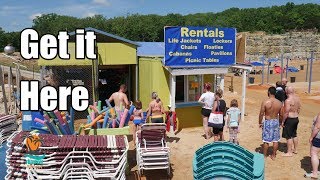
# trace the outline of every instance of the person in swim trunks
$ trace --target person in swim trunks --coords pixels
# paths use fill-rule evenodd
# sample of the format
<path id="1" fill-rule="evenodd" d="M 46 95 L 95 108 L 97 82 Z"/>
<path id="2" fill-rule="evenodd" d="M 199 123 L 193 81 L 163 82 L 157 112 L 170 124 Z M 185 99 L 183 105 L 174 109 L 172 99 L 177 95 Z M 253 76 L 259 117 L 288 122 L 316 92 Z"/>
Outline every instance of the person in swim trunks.
<path id="1" fill-rule="evenodd" d="M 304 176 L 308 178 L 311 178 L 318 179 L 318 174 L 319 160 L 318 155 L 320 151 L 320 113 L 314 118 L 313 122 L 312 131 L 311 135 L 309 139 L 310 145 L 311 143 L 310 150 L 311 162 L 312 168 L 312 172 L 310 173 L 306 173 Z"/>
<path id="2" fill-rule="evenodd" d="M 267 155 L 267 151 L 269 147 L 269 143 L 273 143 L 273 152 L 270 159 L 274 160 L 276 156 L 276 153 L 278 149 L 278 143 L 280 140 L 280 123 L 278 118 L 279 114 L 282 115 L 281 113 L 282 103 L 278 100 L 275 98 L 276 92 L 276 88 L 271 86 L 268 90 L 268 99 L 262 102 L 259 117 L 259 127 L 262 128 L 262 140 L 264 144 L 263 145 L 263 153 L 266 159 Z M 265 116 L 265 120 L 263 122 L 263 116 Z"/>
<path id="3" fill-rule="evenodd" d="M 288 87 L 287 86 L 286 91 L 288 98 L 285 100 L 283 117 L 284 121 L 282 122 L 283 130 L 282 137 L 286 139 L 287 141 L 287 153 L 283 154 L 284 157 L 289 157 L 293 156 L 293 153 L 297 153 L 298 138 L 297 137 L 297 129 L 299 121 L 298 117 L 299 115 L 301 106 L 299 97 L 295 95 L 294 88 L 292 87 Z"/>
<path id="4" fill-rule="evenodd" d="M 152 95 L 151 94 L 153 100 L 150 103 L 147 112 L 147 116 L 146 120 L 148 120 L 151 115 L 151 122 L 154 123 L 164 123 L 163 114 L 165 112 L 163 106 L 162 102 L 158 96 L 159 95 L 155 92 L 153 92 Z"/>

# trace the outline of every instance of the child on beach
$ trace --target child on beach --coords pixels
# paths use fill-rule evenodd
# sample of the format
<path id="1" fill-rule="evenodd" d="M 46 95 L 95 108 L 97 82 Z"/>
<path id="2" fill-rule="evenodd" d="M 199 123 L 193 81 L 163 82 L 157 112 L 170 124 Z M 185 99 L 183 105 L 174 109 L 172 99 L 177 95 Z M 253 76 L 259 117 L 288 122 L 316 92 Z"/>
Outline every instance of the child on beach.
<path id="1" fill-rule="evenodd" d="M 235 144 L 239 144 L 238 140 L 237 135 L 240 131 L 239 129 L 239 125 L 241 117 L 241 112 L 239 108 L 238 107 L 238 103 L 236 99 L 233 99 L 230 104 L 230 108 L 228 109 L 226 114 L 228 115 L 227 121 L 227 125 L 229 129 L 229 141 L 235 143 Z"/>
<path id="2" fill-rule="evenodd" d="M 133 117 L 134 129 L 133 140 L 135 143 L 136 133 L 140 128 L 140 125 L 143 118 L 142 102 L 138 100 L 135 103 L 135 108 L 133 112 Z"/>

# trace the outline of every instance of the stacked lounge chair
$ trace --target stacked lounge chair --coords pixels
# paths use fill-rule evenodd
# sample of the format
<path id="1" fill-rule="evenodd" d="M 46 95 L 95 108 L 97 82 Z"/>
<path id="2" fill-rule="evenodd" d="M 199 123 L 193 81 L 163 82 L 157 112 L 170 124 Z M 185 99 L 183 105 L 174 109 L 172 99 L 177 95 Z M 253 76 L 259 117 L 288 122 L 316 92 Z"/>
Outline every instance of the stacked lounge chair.
<path id="1" fill-rule="evenodd" d="M 125 179 L 125 172 L 127 161 L 128 142 L 126 136 L 117 136 L 113 135 L 101 136 L 84 136 L 68 135 L 60 136 L 49 134 L 40 134 L 39 137 L 42 141 L 41 146 L 38 151 L 40 153 L 44 155 L 41 165 L 35 166 L 26 165 L 26 157 L 27 149 L 24 141 L 29 132 L 22 131 L 14 134 L 9 138 L 7 144 L 9 148 L 7 152 L 6 160 L 6 164 L 8 168 L 5 179 L 89 179 L 103 179 L 120 180 Z"/>
<path id="2" fill-rule="evenodd" d="M 0 115 L 0 147 L 12 133 L 18 129 L 18 125 L 16 123 L 16 115 Z"/>
<path id="3" fill-rule="evenodd" d="M 223 179 L 252 180 L 264 180 L 264 158 L 262 154 L 256 153 L 252 153 L 241 147 L 230 142 L 214 142 L 206 145 L 196 151 L 193 161 L 193 172 L 195 180 L 210 179 Z"/>
<path id="4" fill-rule="evenodd" d="M 141 126 L 141 131 L 136 134 L 137 138 L 136 139 L 136 156 L 138 168 L 139 173 L 143 174 L 143 170 L 166 169 L 170 176 L 170 150 L 166 142 L 166 124 L 162 123 L 148 123 L 150 124 L 145 124 Z"/>

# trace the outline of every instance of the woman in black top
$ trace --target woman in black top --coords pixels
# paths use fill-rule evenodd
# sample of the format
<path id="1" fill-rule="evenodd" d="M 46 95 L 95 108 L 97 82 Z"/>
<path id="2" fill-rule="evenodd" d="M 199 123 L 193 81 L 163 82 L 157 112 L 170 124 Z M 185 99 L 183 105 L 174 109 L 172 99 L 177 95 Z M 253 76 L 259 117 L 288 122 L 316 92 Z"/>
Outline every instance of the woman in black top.
<path id="1" fill-rule="evenodd" d="M 219 110 L 219 112 L 223 112 L 223 117 L 225 117 L 226 109 L 226 102 L 222 99 L 223 91 L 221 89 L 217 89 L 215 93 L 215 101 L 213 107 L 212 112 L 217 112 Z M 223 131 L 225 123 L 225 121 L 223 118 L 223 127 L 221 128 L 214 128 L 213 126 L 214 141 L 222 141 L 224 140 Z M 219 108 L 218 107 L 219 104 Z"/>

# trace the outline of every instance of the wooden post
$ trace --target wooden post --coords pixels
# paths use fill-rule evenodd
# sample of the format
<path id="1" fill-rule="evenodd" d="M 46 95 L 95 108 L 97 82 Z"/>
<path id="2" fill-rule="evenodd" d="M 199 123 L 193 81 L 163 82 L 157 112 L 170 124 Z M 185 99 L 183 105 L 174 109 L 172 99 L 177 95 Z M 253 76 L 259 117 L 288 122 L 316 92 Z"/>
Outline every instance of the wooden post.
<path id="1" fill-rule="evenodd" d="M 175 76 L 171 74 L 170 75 L 170 99 L 171 111 L 175 111 L 175 102 L 176 86 L 176 76 Z"/>
<path id="2" fill-rule="evenodd" d="M 281 56 L 281 77 L 280 81 L 282 81 L 283 77 L 283 53 Z"/>
<path id="3" fill-rule="evenodd" d="M 289 61 L 289 57 L 287 57 L 286 64 L 286 80 L 288 77 L 288 69 Z"/>
<path id="4" fill-rule="evenodd" d="M 311 89 L 312 77 L 312 69 L 314 54 L 313 50 L 311 53 L 310 64 L 310 73 L 309 77 L 308 90 L 309 95 L 311 93 Z"/>
<path id="5" fill-rule="evenodd" d="M 9 111 L 9 114 L 11 114 L 12 101 L 11 98 L 12 92 L 11 91 L 12 77 L 11 70 L 12 72 L 12 67 L 9 67 L 8 76 L 8 80 L 9 94 L 9 104 L 8 102 L 9 105 L 9 109 L 8 107 Z"/>
<path id="6" fill-rule="evenodd" d="M 13 78 L 12 67 L 10 67 L 10 74 L 12 78 L 10 79 L 11 83 L 11 85 L 10 89 L 12 89 L 12 94 L 14 91 L 14 87 Z M 13 100 L 13 103 L 10 107 L 10 113 L 14 112 L 13 111 L 13 107 L 16 101 L 15 102 L 15 97 L 11 100 Z"/>
<path id="7" fill-rule="evenodd" d="M 241 107 L 241 121 L 244 121 L 245 110 L 245 106 L 246 92 L 246 82 L 247 70 L 243 70 L 243 74 L 242 85 L 242 97 L 241 104 L 242 102 Z"/>
<path id="8" fill-rule="evenodd" d="M 2 68 L 1 64 L 0 66 L 0 82 L 2 89 L 3 98 L 5 111 L 5 114 L 8 115 L 7 99 L 6 96 L 4 82 Z"/>
<path id="9" fill-rule="evenodd" d="M 231 92 L 234 92 L 233 80 L 233 76 L 231 76 Z"/>

